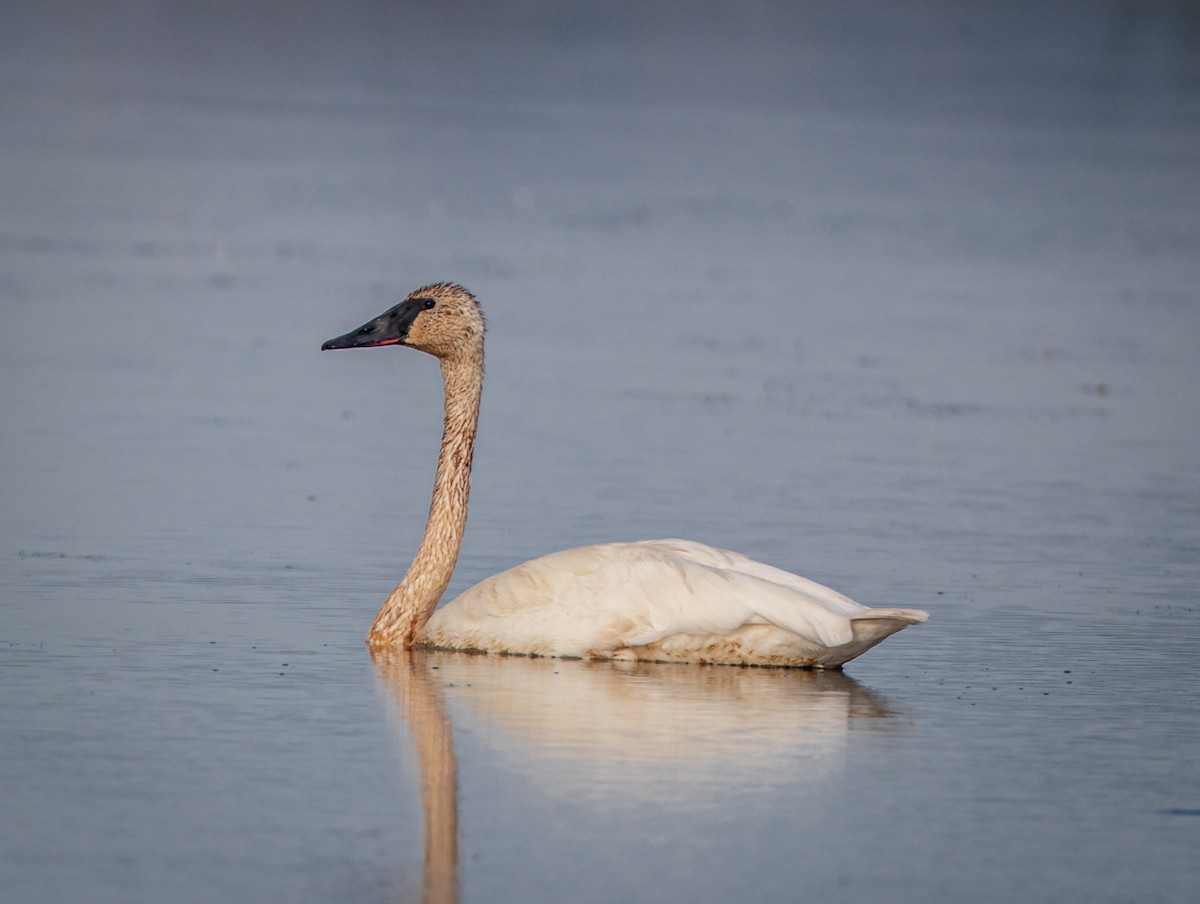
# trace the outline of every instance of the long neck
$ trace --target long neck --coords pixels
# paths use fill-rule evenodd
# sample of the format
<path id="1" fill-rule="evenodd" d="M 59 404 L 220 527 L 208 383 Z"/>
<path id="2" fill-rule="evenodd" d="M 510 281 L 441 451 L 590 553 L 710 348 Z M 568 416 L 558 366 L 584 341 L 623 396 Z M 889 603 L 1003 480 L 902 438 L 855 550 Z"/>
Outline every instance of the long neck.
<path id="1" fill-rule="evenodd" d="M 407 573 L 380 608 L 366 639 L 370 645 L 392 645 L 398 642 L 409 647 L 431 615 L 449 583 L 459 555 L 466 523 L 473 451 L 476 434 L 483 377 L 483 357 L 481 347 L 476 355 L 440 359 L 445 393 L 444 429 L 428 518 L 422 542 Z"/>

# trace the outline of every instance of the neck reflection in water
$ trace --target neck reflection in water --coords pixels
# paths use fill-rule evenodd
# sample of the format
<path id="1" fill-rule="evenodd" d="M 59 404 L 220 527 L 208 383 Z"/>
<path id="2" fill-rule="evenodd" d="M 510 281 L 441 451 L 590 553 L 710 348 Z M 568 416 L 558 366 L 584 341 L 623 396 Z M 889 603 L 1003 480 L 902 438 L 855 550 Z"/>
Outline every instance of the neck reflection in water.
<path id="1" fill-rule="evenodd" d="M 417 753 L 424 826 L 423 904 L 455 904 L 459 901 L 457 767 L 452 727 L 439 684 L 434 678 L 426 655 L 397 648 L 379 648 L 371 651 L 372 659 L 377 668 L 382 684 L 394 702 L 401 718 L 408 727 Z"/>

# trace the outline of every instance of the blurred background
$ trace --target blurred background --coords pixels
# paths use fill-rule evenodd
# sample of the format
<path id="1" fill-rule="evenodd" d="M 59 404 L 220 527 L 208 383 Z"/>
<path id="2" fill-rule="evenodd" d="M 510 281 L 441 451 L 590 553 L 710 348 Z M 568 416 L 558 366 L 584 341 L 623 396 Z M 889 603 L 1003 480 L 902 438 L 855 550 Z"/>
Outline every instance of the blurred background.
<path id="1" fill-rule="evenodd" d="M 1188 751 L 1197 749 L 1200 557 L 1200 8 L 1183 0 L 958 3 L 604 2 L 110 2 L 10 4 L 0 13 L 0 867 L 0 893 L 15 900 L 393 900 L 417 894 L 422 831 L 412 752 L 391 740 L 391 696 L 360 645 L 368 620 L 419 542 L 440 432 L 440 383 L 434 362 L 404 350 L 320 355 L 318 348 L 432 280 L 460 281 L 478 295 L 489 318 L 488 374 L 468 538 L 451 593 L 518 561 L 576 543 L 680 535 L 728 547 L 830 584 L 867 604 L 927 608 L 934 617 L 852 664 L 835 700 L 872 700 L 870 722 L 845 714 L 808 781 L 808 759 L 747 769 L 746 746 L 705 748 L 705 775 L 737 776 L 708 807 L 696 769 L 670 769 L 636 800 L 692 800 L 685 833 L 675 805 L 641 806 L 638 829 L 560 774 L 510 765 L 547 760 L 545 737 L 497 731 L 493 700 L 521 666 L 477 676 L 482 703 L 449 705 L 461 745 L 462 899 L 699 900 L 841 895 L 917 900 L 1188 900 L 1199 882 L 1200 788 Z M 674 672 L 662 699 L 693 700 Z M 768 694 L 748 677 L 734 701 Z"/>

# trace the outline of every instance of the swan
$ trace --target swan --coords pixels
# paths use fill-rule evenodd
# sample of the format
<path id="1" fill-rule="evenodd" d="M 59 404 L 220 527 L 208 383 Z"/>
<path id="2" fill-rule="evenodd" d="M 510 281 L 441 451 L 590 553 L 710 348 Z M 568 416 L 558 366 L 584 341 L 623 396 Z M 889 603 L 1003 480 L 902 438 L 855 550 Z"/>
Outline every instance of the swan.
<path id="1" fill-rule="evenodd" d="M 838 668 L 897 631 L 928 619 L 926 611 L 896 608 L 868 608 L 823 585 L 730 551 L 680 539 L 607 543 L 565 550 L 535 559 L 483 580 L 434 612 L 451 579 L 463 540 L 484 370 L 485 317 L 474 295 L 456 283 L 433 283 L 413 291 L 403 301 L 351 332 L 323 343 L 322 350 L 390 346 L 411 347 L 437 357 L 444 385 L 444 427 L 426 529 L 410 568 L 379 609 L 366 638 L 371 647 L 422 647 L 536 656 L 818 668 Z"/>

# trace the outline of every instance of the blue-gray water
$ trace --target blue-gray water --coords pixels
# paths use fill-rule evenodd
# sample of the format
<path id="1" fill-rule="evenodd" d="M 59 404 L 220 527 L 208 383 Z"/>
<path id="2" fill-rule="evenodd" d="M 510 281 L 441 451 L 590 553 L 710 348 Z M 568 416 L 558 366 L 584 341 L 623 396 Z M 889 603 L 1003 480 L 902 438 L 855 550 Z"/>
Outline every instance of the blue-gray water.
<path id="1" fill-rule="evenodd" d="M 0 899 L 18 902 L 393 901 L 460 897 L 462 901 L 1194 901 L 1200 882 L 1200 78 L 1200 17 L 1191 3 L 674 3 L 633 6 L 524 0 L 513 4 L 45 3 L 4 10 L 0 34 Z M 408 562 L 422 527 L 440 428 L 438 368 L 416 352 L 319 353 L 318 346 L 435 279 L 460 280 L 479 294 L 490 320 L 488 372 L 469 533 L 452 590 L 552 548 L 613 539 L 680 535 L 730 547 L 830 584 L 869 604 L 927 608 L 931 622 L 896 636 L 837 675 L 421 655 L 372 662 L 361 641 L 374 609 Z"/>

